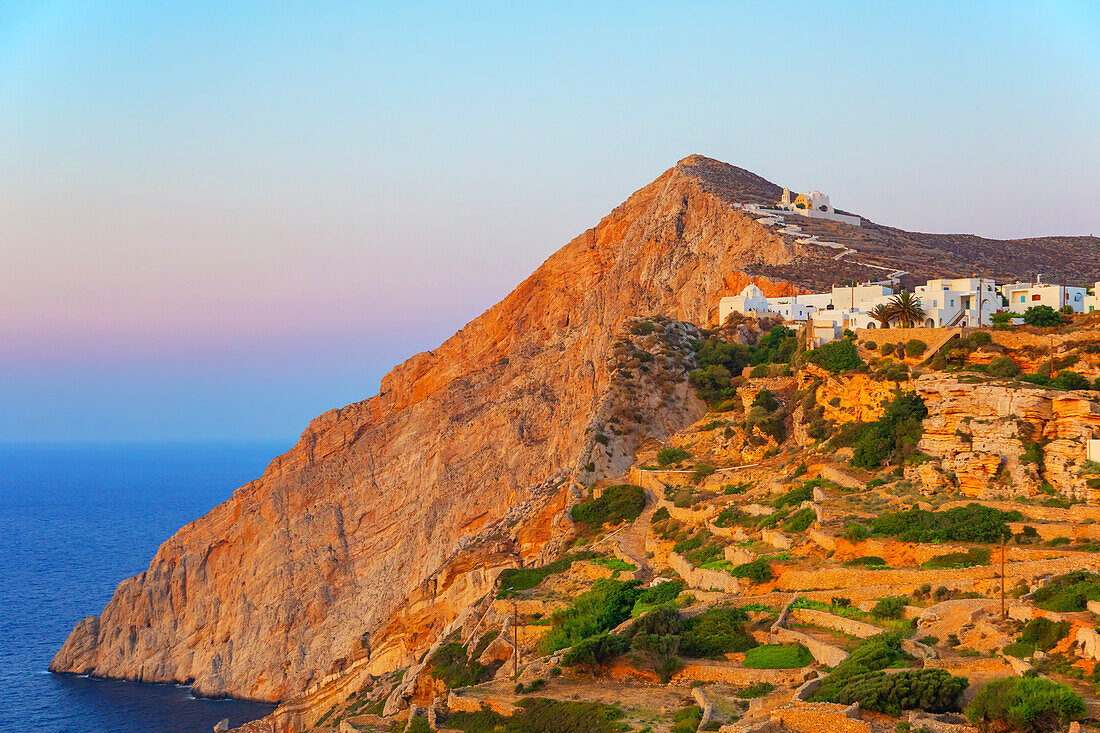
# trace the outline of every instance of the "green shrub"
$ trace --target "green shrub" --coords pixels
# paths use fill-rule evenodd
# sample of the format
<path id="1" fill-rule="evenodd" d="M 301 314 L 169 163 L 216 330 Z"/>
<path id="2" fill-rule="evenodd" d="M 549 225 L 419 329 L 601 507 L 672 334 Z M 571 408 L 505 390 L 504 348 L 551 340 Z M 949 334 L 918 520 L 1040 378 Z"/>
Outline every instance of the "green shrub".
<path id="1" fill-rule="evenodd" d="M 814 659 L 812 655 L 806 647 L 800 644 L 778 644 L 776 645 L 764 645 L 755 647 L 745 652 L 744 667 L 756 669 L 792 669 L 804 667 L 813 663 Z"/>
<path id="2" fill-rule="evenodd" d="M 983 730 L 1014 731 L 1018 733 L 1044 733 L 1048 731 L 1065 730 L 1070 722 L 1084 718 L 1088 712 L 1083 699 L 1069 686 L 1038 677 L 1026 676 L 1001 678 L 990 681 L 980 690 L 971 705 L 967 707 L 965 713 L 970 722 Z"/>
<path id="3" fill-rule="evenodd" d="M 772 506 L 778 509 L 780 508 L 797 506 L 804 502 L 812 500 L 814 484 L 813 482 L 806 482 L 801 485 L 792 489 L 772 502 Z"/>
<path id="4" fill-rule="evenodd" d="M 730 570 L 729 573 L 735 577 L 745 578 L 751 580 L 756 583 L 764 583 L 775 577 L 769 564 L 763 558 L 759 558 L 750 562 L 739 565 Z"/>
<path id="5" fill-rule="evenodd" d="M 799 533 L 804 531 L 810 527 L 817 519 L 815 511 L 810 507 L 806 507 L 796 512 L 783 522 L 783 529 L 788 532 L 795 533 Z"/>
<path id="6" fill-rule="evenodd" d="M 991 551 L 987 549 L 972 549 L 968 551 L 949 553 L 932 558 L 920 566 L 926 569 L 944 569 L 961 568 L 989 564 Z"/>
<path id="7" fill-rule="evenodd" d="M 871 617 L 877 619 L 900 619 L 907 602 L 907 598 L 903 596 L 893 596 L 880 599 L 876 605 L 870 612 Z"/>
<path id="8" fill-rule="evenodd" d="M 693 470 L 692 479 L 694 483 L 699 483 L 715 473 L 717 469 L 711 465 L 705 464 L 697 464 Z"/>
<path id="9" fill-rule="evenodd" d="M 831 373 L 839 373 L 858 369 L 863 363 L 859 356 L 856 346 L 848 340 L 841 340 L 828 343 L 807 353 L 806 359 Z"/>
<path id="10" fill-rule="evenodd" d="M 870 351 L 874 351 L 878 348 L 876 342 L 871 340 L 865 340 L 862 344 L 863 348 Z"/>
<path id="11" fill-rule="evenodd" d="M 851 542 L 859 542 L 865 540 L 869 537 L 870 533 L 868 529 L 865 525 L 855 522 L 849 522 L 845 527 L 842 537 Z"/>
<path id="12" fill-rule="evenodd" d="M 717 658 L 729 652 L 745 651 L 756 646 L 756 642 L 745 626 L 748 619 L 747 614 L 741 609 L 722 607 L 711 607 L 702 613 L 684 621 L 679 650 L 686 656 L 696 658 Z"/>
<path id="13" fill-rule="evenodd" d="M 1033 598 L 1037 606 L 1045 610 L 1060 612 L 1084 611 L 1088 600 L 1100 600 L 1100 576 L 1086 571 L 1075 571 L 1053 578 L 1047 585 L 1035 591 Z"/>
<path id="14" fill-rule="evenodd" d="M 662 506 L 656 510 L 651 519 L 651 523 L 655 524 L 659 522 L 663 521 L 669 518 L 670 514 L 667 507 Z"/>
<path id="15" fill-rule="evenodd" d="M 571 511 L 574 521 L 594 527 L 599 527 L 605 524 L 618 524 L 624 521 L 634 521 L 643 511 L 646 501 L 645 492 L 641 487 L 628 484 L 608 486 L 600 497 L 575 505 Z"/>
<path id="16" fill-rule="evenodd" d="M 654 669 L 663 683 L 667 683 L 671 677 L 680 666 L 677 656 L 680 647 L 683 624 L 678 611 L 665 605 L 647 613 L 632 625 L 628 633 L 633 648 L 649 654 L 654 660 Z"/>
<path id="17" fill-rule="evenodd" d="M 592 589 L 578 596 L 570 607 L 555 611 L 551 620 L 551 628 L 539 643 L 540 653 L 547 654 L 565 647 L 572 647 L 582 640 L 613 628 L 628 619 L 640 593 L 637 581 L 621 581 L 602 579 L 596 581 Z"/>
<path id="18" fill-rule="evenodd" d="M 573 562 L 590 559 L 597 555 L 593 552 L 585 551 L 566 556 L 541 567 L 533 568 L 507 568 L 499 576 L 499 592 L 497 597 L 504 598 L 537 586 L 548 576 L 568 570 Z"/>
<path id="19" fill-rule="evenodd" d="M 897 347 L 894 343 L 887 342 L 881 346 L 880 353 L 884 356 L 889 356 L 894 355 Z"/>
<path id="20" fill-rule="evenodd" d="M 1019 375 L 1021 370 L 1009 356 L 998 356 L 991 360 L 986 366 L 986 372 L 996 377 L 1009 378 Z"/>
<path id="21" fill-rule="evenodd" d="M 734 691 L 734 695 L 741 699 L 752 699 L 766 696 L 776 689 L 773 684 L 766 682 L 759 682 L 754 684 Z"/>
<path id="22" fill-rule="evenodd" d="M 940 714 L 955 709 L 959 697 L 968 685 L 967 679 L 953 676 L 944 669 L 919 669 L 887 674 L 881 670 L 853 676 L 836 686 L 828 701 L 843 704 L 859 703 L 861 708 L 894 716 L 900 715 L 903 710 L 919 709 Z"/>
<path id="23" fill-rule="evenodd" d="M 1023 520 L 1023 515 L 1016 511 L 1006 512 L 971 503 L 965 506 L 936 512 L 914 508 L 907 511 L 882 514 L 872 521 L 872 533 L 878 536 L 892 536 L 906 542 L 925 543 L 963 542 L 984 543 L 994 543 L 1012 535 L 1005 522 Z"/>
<path id="24" fill-rule="evenodd" d="M 727 368 L 720 365 L 712 365 L 689 372 L 689 383 L 695 387 L 700 398 L 712 405 L 732 398 L 736 395 L 736 391 L 731 382 L 733 376 Z"/>
<path id="25" fill-rule="evenodd" d="M 440 646 L 428 661 L 432 676 L 443 681 L 450 689 L 459 688 L 477 684 L 491 678 L 496 669 L 482 665 L 475 660 L 468 657 L 465 646 L 457 642 L 451 642 Z"/>
<path id="26" fill-rule="evenodd" d="M 853 449 L 852 465 L 869 470 L 880 468 L 886 461 L 898 461 L 914 452 L 923 432 L 923 420 L 928 414 L 924 401 L 914 392 L 904 392 L 896 391 L 893 399 L 888 403 L 882 416 L 876 422 L 846 426 L 850 432 L 846 436 L 851 442 Z"/>
<path id="27" fill-rule="evenodd" d="M 1079 374 L 1068 370 L 1063 370 L 1050 382 L 1050 386 L 1060 389 L 1067 390 L 1086 390 L 1090 389 L 1090 385 L 1087 379 Z"/>
<path id="28" fill-rule="evenodd" d="M 432 733 L 432 729 L 427 719 L 428 718 L 418 716 L 413 718 L 405 729 L 405 733 Z"/>
<path id="29" fill-rule="evenodd" d="M 702 711 L 700 707 L 694 705 L 682 709 L 673 714 L 673 725 L 670 729 L 670 733 L 695 733 L 697 730 L 702 718 Z"/>
<path id="30" fill-rule="evenodd" d="M 446 727 L 468 733 L 618 733 L 632 729 L 620 721 L 624 713 L 616 706 L 599 703 L 551 700 L 544 698 L 526 698 L 518 702 L 519 709 L 513 716 L 507 717 L 492 711 L 485 703 L 478 712 L 452 712 L 447 719 Z"/>
<path id="31" fill-rule="evenodd" d="M 630 641 L 624 637 L 609 634 L 605 632 L 596 635 L 583 638 L 571 646 L 569 650 L 562 658 L 562 665 L 567 666 L 581 666 L 595 672 L 607 664 L 610 660 L 626 651 L 629 647 Z"/>
<path id="32" fill-rule="evenodd" d="M 917 358 L 924 354 L 927 348 L 927 344 L 919 339 L 911 339 L 904 344 L 904 352 L 906 357 L 913 358 Z"/>
<path id="33" fill-rule="evenodd" d="M 853 559 L 844 563 L 844 567 L 865 567 L 880 568 L 888 566 L 886 562 L 882 557 L 875 556 L 866 556 Z"/>
<path id="34" fill-rule="evenodd" d="M 770 413 L 779 407 L 779 402 L 770 390 L 762 389 L 755 397 L 752 403 L 751 407 L 761 407 Z"/>
<path id="35" fill-rule="evenodd" d="M 1061 319 L 1059 315 L 1051 306 L 1043 305 L 1029 307 L 1024 313 L 1023 318 L 1025 324 L 1038 327 L 1051 327 L 1061 325 Z"/>
<path id="36" fill-rule="evenodd" d="M 691 455 L 688 451 L 681 448 L 666 447 L 659 450 L 656 456 L 659 464 L 663 467 L 679 463 L 691 457 Z"/>
<path id="37" fill-rule="evenodd" d="M 1020 658 L 1027 658 L 1033 655 L 1035 651 L 1048 651 L 1057 645 L 1069 633 L 1070 625 L 1068 621 L 1053 622 L 1043 616 L 1031 620 L 1023 627 L 1020 637 L 1017 641 L 1004 647 L 1004 652 Z"/>

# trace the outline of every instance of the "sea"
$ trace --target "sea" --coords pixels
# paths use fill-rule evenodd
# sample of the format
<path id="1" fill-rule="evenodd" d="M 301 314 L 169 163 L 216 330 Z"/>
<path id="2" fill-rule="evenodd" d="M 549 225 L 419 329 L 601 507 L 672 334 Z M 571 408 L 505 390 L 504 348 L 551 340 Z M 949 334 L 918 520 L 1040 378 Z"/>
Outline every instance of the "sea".
<path id="1" fill-rule="evenodd" d="M 76 622 L 103 609 L 119 581 L 143 571 L 158 548 L 175 530 L 229 498 L 235 488 L 260 475 L 270 459 L 290 448 L 289 444 L 232 443 L 204 444 L 0 445 L 0 732 L 9 733 L 208 733 L 224 717 L 234 726 L 269 714 L 271 706 L 242 701 L 196 699 L 186 686 L 141 684 L 48 673 L 47 666 Z"/>

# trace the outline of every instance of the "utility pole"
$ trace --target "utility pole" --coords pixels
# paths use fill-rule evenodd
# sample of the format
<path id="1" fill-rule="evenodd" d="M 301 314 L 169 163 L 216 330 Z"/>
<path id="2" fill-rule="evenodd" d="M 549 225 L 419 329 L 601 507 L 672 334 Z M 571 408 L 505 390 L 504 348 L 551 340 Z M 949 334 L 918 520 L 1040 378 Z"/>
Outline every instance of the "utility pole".
<path id="1" fill-rule="evenodd" d="M 1001 564 L 1001 610 L 1002 620 L 1007 619 L 1005 601 L 1005 553 L 1006 539 L 1004 534 L 1002 531 Z"/>
<path id="2" fill-rule="evenodd" d="M 513 596 L 513 635 L 515 644 L 514 647 L 514 677 L 518 679 L 518 667 L 520 650 L 519 649 L 519 632 L 518 619 L 517 602 Z"/>

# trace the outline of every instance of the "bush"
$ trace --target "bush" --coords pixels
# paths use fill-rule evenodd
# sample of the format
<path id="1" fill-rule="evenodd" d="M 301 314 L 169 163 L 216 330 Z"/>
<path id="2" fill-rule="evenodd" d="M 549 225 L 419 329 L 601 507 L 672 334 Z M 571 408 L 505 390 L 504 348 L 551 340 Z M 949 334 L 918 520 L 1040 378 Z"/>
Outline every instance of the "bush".
<path id="1" fill-rule="evenodd" d="M 769 390 L 763 388 L 755 397 L 752 403 L 751 407 L 761 407 L 770 413 L 779 407 L 779 402 L 773 393 Z"/>
<path id="2" fill-rule="evenodd" d="M 899 460 L 914 452 L 923 432 L 923 420 L 928 414 L 924 401 L 914 392 L 898 392 L 887 406 L 882 416 L 876 422 L 856 425 L 849 434 L 853 448 L 852 465 L 869 470 L 880 468 L 885 462 Z"/>
<path id="3" fill-rule="evenodd" d="M 992 343 L 992 337 L 990 333 L 985 331 L 978 331 L 971 334 L 968 338 L 968 348 L 977 349 Z"/>
<path id="4" fill-rule="evenodd" d="M 500 590 L 498 597 L 504 598 L 513 595 L 518 592 L 535 587 L 550 575 L 568 570 L 573 562 L 589 559 L 597 555 L 592 552 L 580 552 L 559 559 L 541 567 L 533 568 L 509 568 L 504 570 L 499 577 L 499 586 Z"/>
<path id="5" fill-rule="evenodd" d="M 868 538 L 870 533 L 865 525 L 855 522 L 849 522 L 845 527 L 843 535 L 845 539 L 851 542 L 857 542 L 862 541 Z"/>
<path id="6" fill-rule="evenodd" d="M 1012 359 L 1006 356 L 998 356 L 991 360 L 986 366 L 986 372 L 993 376 L 1007 378 L 1018 376 L 1021 370 Z"/>
<path id="7" fill-rule="evenodd" d="M 831 342 L 807 353 L 806 359 L 831 373 L 839 373 L 858 369 L 863 363 L 858 354 L 856 346 L 848 340 L 841 340 Z"/>
<path id="8" fill-rule="evenodd" d="M 1013 731 L 1017 733 L 1044 733 L 1048 731 L 1065 730 L 1070 722 L 1083 718 L 1088 713 L 1083 699 L 1067 685 L 1036 677 L 1025 676 L 1021 678 L 1011 677 L 992 680 L 979 691 L 973 702 L 965 711 L 967 718 L 982 730 Z"/>
<path id="9" fill-rule="evenodd" d="M 612 659 L 623 653 L 629 648 L 630 642 L 626 638 L 605 633 L 584 638 L 574 644 L 562 658 L 562 665 L 567 666 L 582 666 L 594 672 L 598 671 Z"/>
<path id="10" fill-rule="evenodd" d="M 680 647 L 683 625 L 678 611 L 667 606 L 657 608 L 649 612 L 635 623 L 630 630 L 631 644 L 634 649 L 648 653 L 655 659 L 654 668 L 662 682 L 666 684 L 681 664 L 676 657 Z"/>
<path id="11" fill-rule="evenodd" d="M 656 457 L 659 464 L 663 467 L 679 463 L 691 457 L 691 455 L 687 450 L 680 448 L 667 447 L 659 450 Z"/>
<path id="12" fill-rule="evenodd" d="M 924 354 L 927 348 L 927 344 L 919 339 L 912 339 L 904 344 L 904 352 L 906 357 L 913 358 L 917 358 Z"/>
<path id="13" fill-rule="evenodd" d="M 640 592 L 631 615 L 637 615 L 642 611 L 652 607 L 671 604 L 685 588 L 684 582 L 679 580 L 669 580 Z"/>
<path id="14" fill-rule="evenodd" d="M 755 647 L 757 643 L 745 627 L 748 618 L 746 613 L 740 609 L 721 607 L 711 607 L 699 615 L 684 621 L 679 650 L 686 656 L 696 658 L 718 658 L 727 653 L 745 651 Z"/>
<path id="15" fill-rule="evenodd" d="M 877 556 L 865 556 L 850 560 L 844 563 L 844 567 L 856 567 L 885 568 L 887 564 L 884 558 Z"/>
<path id="16" fill-rule="evenodd" d="M 895 344 L 888 342 L 882 345 L 880 352 L 883 356 L 890 356 L 895 354 L 896 346 Z"/>
<path id="17" fill-rule="evenodd" d="M 417 716 L 410 721 L 407 728 L 405 728 L 405 733 L 432 733 L 432 729 L 427 719 L 428 718 Z"/>
<path id="18" fill-rule="evenodd" d="M 796 643 L 794 644 L 764 645 L 752 648 L 745 653 L 744 666 L 753 669 L 794 669 L 808 666 L 814 662 L 813 656 L 805 646 Z"/>
<path id="19" fill-rule="evenodd" d="M 1020 637 L 1017 642 L 1010 644 L 1004 648 L 1004 652 L 1020 658 L 1027 658 L 1033 655 L 1035 651 L 1049 651 L 1068 635 L 1070 625 L 1069 621 L 1053 622 L 1043 616 L 1030 620 L 1023 628 Z"/>
<path id="20" fill-rule="evenodd" d="M 1043 305 L 1029 307 L 1024 313 L 1023 318 L 1025 324 L 1038 327 L 1049 327 L 1058 326 L 1062 323 L 1059 315 L 1051 306 Z"/>
<path id="21" fill-rule="evenodd" d="M 477 684 L 490 678 L 495 670 L 491 667 L 487 667 L 468 657 L 465 646 L 457 642 L 451 642 L 440 646 L 428 661 L 432 676 L 443 681 L 450 689 L 459 688 Z"/>
<path id="22" fill-rule="evenodd" d="M 874 351 L 877 350 L 877 342 L 870 340 L 865 340 L 862 344 L 863 348 L 870 351 Z"/>
<path id="23" fill-rule="evenodd" d="M 987 549 L 972 549 L 965 552 L 957 552 L 949 553 L 932 558 L 920 566 L 926 569 L 946 569 L 970 567 L 989 564 L 991 551 Z"/>
<path id="24" fill-rule="evenodd" d="M 624 713 L 616 706 L 590 702 L 561 701 L 542 698 L 528 698 L 518 702 L 519 708 L 513 716 L 507 717 L 492 711 L 486 703 L 478 712 L 452 712 L 447 718 L 447 727 L 469 733 L 617 733 L 631 729 L 620 721 Z"/>
<path id="25" fill-rule="evenodd" d="M 715 473 L 717 469 L 711 465 L 705 464 L 699 464 L 693 469 L 692 480 L 695 483 L 699 483 Z"/>
<path id="26" fill-rule="evenodd" d="M 1060 612 L 1085 611 L 1088 600 L 1100 600 L 1100 575 L 1082 571 L 1074 571 L 1054 578 L 1045 586 L 1037 590 L 1033 597 L 1037 606 L 1045 610 Z"/>
<path id="27" fill-rule="evenodd" d="M 871 617 L 877 619 L 900 619 L 907 603 L 907 598 L 903 596 L 893 596 L 880 599 L 876 605 L 870 612 Z"/>
<path id="28" fill-rule="evenodd" d="M 697 730 L 702 718 L 702 709 L 698 706 L 693 705 L 682 709 L 673 714 L 673 725 L 670 729 L 670 733 L 695 733 Z"/>
<path id="29" fill-rule="evenodd" d="M 628 484 L 608 486 L 600 497 L 575 505 L 570 512 L 574 521 L 594 527 L 599 527 L 605 524 L 618 524 L 624 521 L 634 521 L 643 511 L 646 501 L 645 492 L 641 487 Z"/>
<path id="30" fill-rule="evenodd" d="M 739 565 L 729 571 L 731 575 L 751 580 L 757 583 L 763 583 L 772 579 L 774 575 L 769 564 L 763 558 L 759 558 L 753 561 Z"/>
<path id="31" fill-rule="evenodd" d="M 845 704 L 859 703 L 861 708 L 894 716 L 900 715 L 903 710 L 919 709 L 942 714 L 955 708 L 958 698 L 968 685 L 967 679 L 953 676 L 944 669 L 920 669 L 887 674 L 881 670 L 851 677 L 838 686 L 829 699 L 830 702 Z"/>
<path id="32" fill-rule="evenodd" d="M 1090 385 L 1087 379 L 1079 374 L 1068 370 L 1063 370 L 1050 382 L 1050 386 L 1060 389 L 1067 390 L 1086 390 L 1090 389 Z"/>
<path id="33" fill-rule="evenodd" d="M 811 482 L 806 482 L 801 485 L 792 489 L 772 502 L 772 506 L 778 509 L 790 506 L 791 507 L 800 505 L 804 502 L 812 500 L 814 484 Z"/>
<path id="34" fill-rule="evenodd" d="M 582 640 L 612 629 L 629 618 L 640 592 L 637 581 L 619 581 L 603 579 L 596 581 L 592 589 L 578 596 L 570 607 L 553 612 L 551 628 L 539 643 L 540 653 L 547 654 L 562 648 L 574 646 Z"/>
<path id="35" fill-rule="evenodd" d="M 816 514 L 812 508 L 806 507 L 796 512 L 787 519 L 783 524 L 783 529 L 788 532 L 795 533 L 799 533 L 804 531 L 810 527 L 817 519 Z"/>
<path id="36" fill-rule="evenodd" d="M 997 543 L 1004 537 L 1010 537 L 1011 533 L 1005 522 L 1023 520 L 1023 515 L 1018 512 L 1005 512 L 974 503 L 964 506 L 936 512 L 914 508 L 908 511 L 882 514 L 872 521 L 872 533 L 879 536 L 892 536 L 906 542 L 926 543 L 964 542 L 983 543 Z"/>
<path id="37" fill-rule="evenodd" d="M 732 374 L 726 367 L 719 365 L 711 365 L 690 372 L 689 377 L 690 384 L 695 387 L 700 398 L 710 404 L 714 404 L 731 398 L 736 394 L 736 390 L 731 385 Z"/>

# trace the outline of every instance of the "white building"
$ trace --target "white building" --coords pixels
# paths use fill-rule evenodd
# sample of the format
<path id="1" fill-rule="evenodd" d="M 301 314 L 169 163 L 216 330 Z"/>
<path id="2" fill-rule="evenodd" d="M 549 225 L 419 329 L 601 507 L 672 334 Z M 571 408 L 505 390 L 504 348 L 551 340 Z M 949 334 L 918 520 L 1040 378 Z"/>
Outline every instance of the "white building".
<path id="1" fill-rule="evenodd" d="M 784 211 L 807 217 L 831 220 L 857 226 L 861 226 L 861 220 L 859 216 L 836 213 L 828 195 L 816 190 L 798 194 L 793 194 L 789 188 L 784 188 L 778 207 Z"/>
<path id="2" fill-rule="evenodd" d="M 1034 283 L 1017 283 L 1002 285 L 1001 291 L 1007 301 L 1007 309 L 1015 313 L 1024 314 L 1031 306 L 1046 305 L 1057 311 L 1068 305 L 1077 313 L 1085 312 L 1086 289 L 1040 282 Z"/>
<path id="3" fill-rule="evenodd" d="M 724 325 L 731 314 L 738 313 L 749 315 L 759 315 L 769 313 L 769 304 L 762 291 L 755 284 L 749 283 L 738 296 L 731 296 L 723 297 L 719 303 L 719 323 Z"/>
<path id="4" fill-rule="evenodd" d="M 915 295 L 919 298 L 926 317 L 922 325 L 926 327 L 945 327 L 990 325 L 992 313 L 1001 310 L 1001 299 L 993 279 L 976 278 L 942 279 L 932 280 L 914 289 Z"/>
<path id="5" fill-rule="evenodd" d="M 1086 295 L 1083 300 L 1083 312 L 1088 313 L 1100 311 L 1100 282 L 1096 282 L 1093 287 L 1093 295 Z"/>

